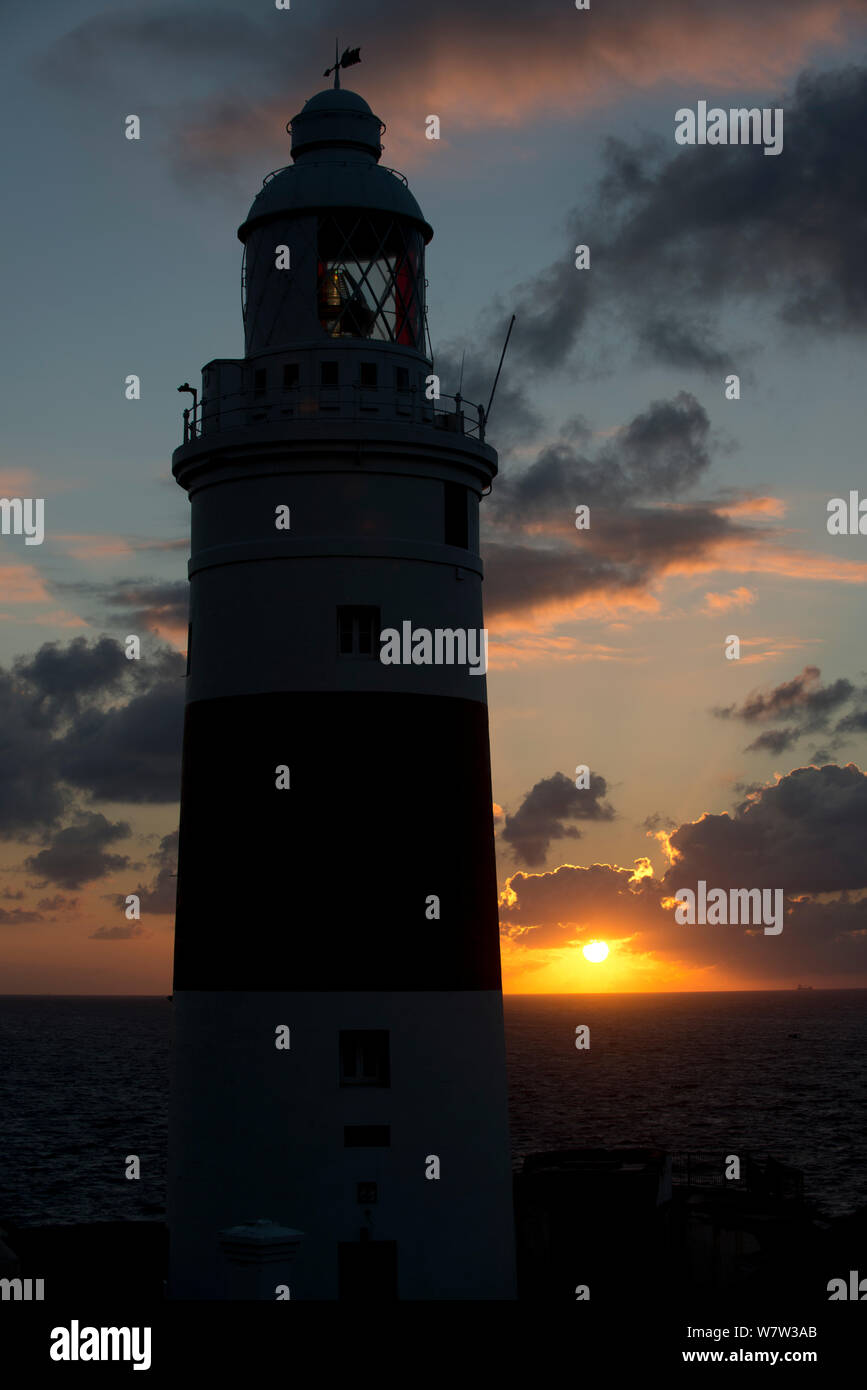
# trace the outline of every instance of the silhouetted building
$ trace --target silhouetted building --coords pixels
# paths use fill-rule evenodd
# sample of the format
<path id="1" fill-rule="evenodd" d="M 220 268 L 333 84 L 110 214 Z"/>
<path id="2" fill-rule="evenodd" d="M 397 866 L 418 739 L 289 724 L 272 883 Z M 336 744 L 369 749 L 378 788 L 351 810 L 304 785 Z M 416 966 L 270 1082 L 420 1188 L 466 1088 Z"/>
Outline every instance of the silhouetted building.
<path id="1" fill-rule="evenodd" d="M 482 606 L 477 507 L 498 469 L 479 408 L 438 396 L 426 344 L 424 254 L 432 231 L 402 176 L 380 165 L 382 125 L 361 96 L 329 89 L 312 98 L 292 123 L 292 164 L 268 176 L 242 227 L 245 356 L 208 362 L 172 468 L 192 504 L 191 609 L 176 928 L 169 1196 L 172 1296 L 217 1299 L 236 1294 L 248 1263 L 250 1298 L 285 1284 L 292 1298 L 508 1299 L 516 1295 L 486 691 L 481 657 Z M 380 661 L 381 633 L 392 628 L 404 644 L 397 665 Z"/>

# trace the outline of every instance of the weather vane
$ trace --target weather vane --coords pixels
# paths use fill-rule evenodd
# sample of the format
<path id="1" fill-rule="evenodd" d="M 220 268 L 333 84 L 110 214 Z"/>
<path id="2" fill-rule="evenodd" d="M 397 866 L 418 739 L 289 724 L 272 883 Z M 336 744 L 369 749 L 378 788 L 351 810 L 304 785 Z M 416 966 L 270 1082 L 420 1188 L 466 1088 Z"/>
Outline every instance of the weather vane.
<path id="1" fill-rule="evenodd" d="M 335 39 L 335 65 L 324 72 L 325 78 L 334 73 L 334 89 L 340 89 L 339 73 L 341 68 L 346 68 L 360 62 L 360 48 L 346 48 L 338 60 L 338 40 Z"/>

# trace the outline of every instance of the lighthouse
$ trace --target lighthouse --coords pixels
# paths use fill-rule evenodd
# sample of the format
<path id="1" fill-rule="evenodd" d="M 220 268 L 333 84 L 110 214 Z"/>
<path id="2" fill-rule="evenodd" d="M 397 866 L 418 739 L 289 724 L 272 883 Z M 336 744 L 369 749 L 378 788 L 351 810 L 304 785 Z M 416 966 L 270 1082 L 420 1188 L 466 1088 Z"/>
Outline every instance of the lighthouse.
<path id="1" fill-rule="evenodd" d="M 482 1300 L 515 1298 L 512 1201 L 487 706 L 478 505 L 497 472 L 497 455 L 485 439 L 485 411 L 441 392 L 426 338 L 425 249 L 433 234 L 403 176 L 381 164 L 383 124 L 359 95 L 336 86 L 313 96 L 291 122 L 291 164 L 267 176 L 241 228 L 244 356 L 210 360 L 188 410 L 172 470 L 191 503 L 190 610 L 175 942 L 169 1172 L 170 1296 L 178 1299 Z"/>

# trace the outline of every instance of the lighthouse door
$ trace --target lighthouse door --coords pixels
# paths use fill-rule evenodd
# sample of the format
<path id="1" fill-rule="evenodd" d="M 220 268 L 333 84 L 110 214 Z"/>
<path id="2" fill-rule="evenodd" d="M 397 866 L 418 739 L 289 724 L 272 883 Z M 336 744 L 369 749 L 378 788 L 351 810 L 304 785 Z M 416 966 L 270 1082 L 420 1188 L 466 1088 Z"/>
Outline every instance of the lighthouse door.
<path id="1" fill-rule="evenodd" d="M 355 1242 L 341 1242 L 338 1246 L 338 1298 L 342 1301 L 395 1301 L 397 1297 L 397 1243 L 393 1241 L 375 1241 L 367 1239 Z"/>

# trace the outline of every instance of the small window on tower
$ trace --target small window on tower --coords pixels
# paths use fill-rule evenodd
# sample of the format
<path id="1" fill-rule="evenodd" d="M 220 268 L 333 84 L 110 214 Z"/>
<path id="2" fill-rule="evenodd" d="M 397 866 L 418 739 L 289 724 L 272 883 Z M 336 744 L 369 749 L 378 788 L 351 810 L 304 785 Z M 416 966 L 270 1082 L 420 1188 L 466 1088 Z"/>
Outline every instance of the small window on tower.
<path id="1" fill-rule="evenodd" d="M 360 384 L 364 387 L 377 387 L 378 370 L 376 363 L 366 363 L 362 362 L 360 365 Z"/>
<path id="2" fill-rule="evenodd" d="M 337 386 L 339 382 L 338 362 L 320 362 L 320 384 L 323 386 Z"/>
<path id="3" fill-rule="evenodd" d="M 267 383 L 267 374 L 265 369 L 256 369 L 254 375 L 254 397 L 259 398 L 265 395 Z"/>
<path id="4" fill-rule="evenodd" d="M 395 368 L 396 390 L 407 390 L 410 388 L 409 375 L 409 369 L 402 367 Z"/>
<path id="5" fill-rule="evenodd" d="M 299 365 L 296 363 L 286 363 L 283 367 L 283 389 L 288 390 L 297 386 L 299 381 Z"/>
<path id="6" fill-rule="evenodd" d="M 337 609 L 338 629 L 338 652 L 339 656 L 357 657 L 370 659 L 378 657 L 378 644 L 380 629 L 380 614 L 378 608 L 370 606 L 344 606 Z"/>
<path id="7" fill-rule="evenodd" d="M 341 1086 L 373 1086 L 386 1087 L 390 1086 L 389 1034 L 387 1030 L 344 1030 L 339 1033 L 339 1077 Z"/>

